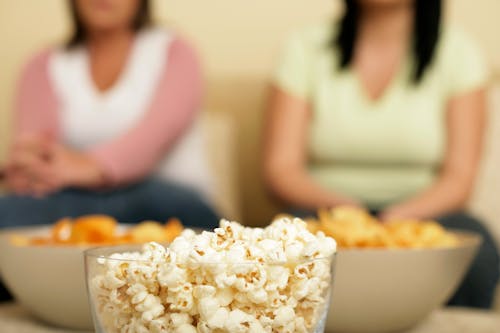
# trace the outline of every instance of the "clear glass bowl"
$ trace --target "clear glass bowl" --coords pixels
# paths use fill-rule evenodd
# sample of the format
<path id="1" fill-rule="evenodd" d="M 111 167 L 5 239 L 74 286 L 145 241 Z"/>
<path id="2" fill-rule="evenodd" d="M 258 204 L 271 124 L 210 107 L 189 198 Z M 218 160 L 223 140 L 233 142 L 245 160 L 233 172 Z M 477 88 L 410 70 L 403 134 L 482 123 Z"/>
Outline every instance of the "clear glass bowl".
<path id="1" fill-rule="evenodd" d="M 141 246 L 134 245 L 90 249 L 85 252 L 85 263 L 87 287 L 96 333 L 135 332 L 231 332 L 255 327 L 256 323 L 274 325 L 273 332 L 298 332 L 317 333 L 324 332 L 327 315 L 330 303 L 335 256 L 298 262 L 268 263 L 262 262 L 226 263 L 208 262 L 188 266 L 163 262 L 117 259 L 111 254 L 129 252 L 140 252 Z M 191 324 L 183 327 L 187 330 L 175 330 L 182 322 Z M 223 325 L 222 331 L 214 329 Z M 221 285 L 230 286 L 222 290 Z"/>

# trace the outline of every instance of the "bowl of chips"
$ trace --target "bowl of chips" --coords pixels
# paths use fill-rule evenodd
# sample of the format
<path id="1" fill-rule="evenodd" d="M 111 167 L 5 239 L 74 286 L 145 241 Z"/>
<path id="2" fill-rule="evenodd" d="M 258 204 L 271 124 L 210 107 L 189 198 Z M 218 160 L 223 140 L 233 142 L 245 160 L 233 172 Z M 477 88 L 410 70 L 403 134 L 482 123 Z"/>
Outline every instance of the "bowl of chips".
<path id="1" fill-rule="evenodd" d="M 71 219 L 62 219 L 52 226 L 33 226 L 5 229 L 0 234 L 0 276 L 13 296 L 35 316 L 53 325 L 75 329 L 91 329 L 93 326 L 86 292 L 85 281 L 83 252 L 90 247 L 124 244 L 139 244 L 151 241 L 168 243 L 182 232 L 182 224 L 176 220 L 171 220 L 165 224 L 152 221 L 146 221 L 134 226 L 117 223 L 112 217 L 95 215 Z"/>
<path id="2" fill-rule="evenodd" d="M 446 230 L 435 221 L 395 221 L 388 223 L 382 223 L 365 211 L 356 208 L 343 207 L 332 210 L 319 211 L 317 219 L 308 221 L 310 231 L 321 231 L 336 239 L 339 249 L 337 254 L 336 275 L 332 296 L 332 303 L 327 323 L 327 331 L 347 333 L 394 332 L 402 331 L 416 325 L 438 307 L 444 305 L 458 287 L 474 258 L 481 241 L 480 236 L 472 233 Z"/>

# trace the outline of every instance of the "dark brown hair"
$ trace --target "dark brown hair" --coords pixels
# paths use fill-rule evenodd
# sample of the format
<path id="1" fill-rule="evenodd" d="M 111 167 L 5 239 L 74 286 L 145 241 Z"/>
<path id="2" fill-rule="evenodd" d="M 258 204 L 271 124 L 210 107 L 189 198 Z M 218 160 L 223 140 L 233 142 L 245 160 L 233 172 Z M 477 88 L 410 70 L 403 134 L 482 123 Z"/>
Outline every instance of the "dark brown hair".
<path id="1" fill-rule="evenodd" d="M 441 24 L 442 0 L 415 0 L 413 38 L 413 54 L 416 61 L 412 79 L 413 83 L 418 84 L 423 77 L 427 68 L 431 65 L 439 38 Z M 342 69 L 349 67 L 353 57 L 357 34 L 357 28 L 360 12 L 358 0 L 344 0 L 345 6 L 345 13 L 340 23 L 340 29 L 338 34 L 332 41 L 332 46 L 340 51 L 340 58 L 338 66 Z"/>
<path id="2" fill-rule="evenodd" d="M 73 24 L 73 32 L 66 44 L 66 48 L 72 48 L 78 46 L 86 40 L 86 31 L 83 23 L 80 17 L 74 0 L 70 0 L 69 3 L 71 16 Z M 150 10 L 150 0 L 141 0 L 140 4 L 134 19 L 132 23 L 132 27 L 134 31 L 138 31 L 143 28 L 149 26 L 152 22 Z"/>

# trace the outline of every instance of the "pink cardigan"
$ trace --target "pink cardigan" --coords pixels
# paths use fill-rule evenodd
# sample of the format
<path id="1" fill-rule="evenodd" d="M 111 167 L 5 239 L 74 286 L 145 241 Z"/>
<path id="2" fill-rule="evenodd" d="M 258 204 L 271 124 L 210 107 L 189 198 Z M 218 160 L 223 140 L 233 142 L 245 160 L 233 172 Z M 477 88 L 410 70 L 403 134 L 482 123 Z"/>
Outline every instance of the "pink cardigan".
<path id="1" fill-rule="evenodd" d="M 148 111 L 140 122 L 126 134 L 92 148 L 86 152 L 97 161 L 110 182 L 118 184 L 140 179 L 148 175 L 173 144 L 191 124 L 201 106 L 202 92 L 202 83 L 200 67 L 196 54 L 188 44 L 179 38 L 172 42 L 169 51 L 168 62 Z M 55 138 L 59 138 L 59 121 L 58 116 L 59 102 L 49 79 L 48 64 L 51 50 L 42 53 L 33 58 L 23 71 L 19 85 L 15 108 L 15 127 L 14 136 L 18 137 L 26 133 L 40 133 L 49 135 Z"/>

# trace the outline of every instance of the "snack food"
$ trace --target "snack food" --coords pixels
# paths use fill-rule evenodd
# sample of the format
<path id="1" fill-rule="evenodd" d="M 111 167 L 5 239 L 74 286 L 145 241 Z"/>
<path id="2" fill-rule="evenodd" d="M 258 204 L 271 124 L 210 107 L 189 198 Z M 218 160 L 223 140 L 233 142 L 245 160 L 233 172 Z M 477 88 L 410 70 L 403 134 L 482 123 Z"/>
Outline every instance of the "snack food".
<path id="1" fill-rule="evenodd" d="M 214 232 L 204 232 L 198 235 L 187 229 L 166 248 L 156 243 L 147 243 L 140 252 L 117 253 L 107 257 L 87 257 L 87 261 L 90 296 L 99 322 L 105 332 L 203 332 L 233 333 L 284 332 L 312 332 L 324 323 L 329 300 L 332 260 L 337 247 L 335 241 L 321 232 L 314 235 L 308 231 L 305 223 L 298 219 L 281 219 L 274 222 L 266 228 L 246 228 L 237 223 L 222 220 Z"/>
<path id="2" fill-rule="evenodd" d="M 10 240 L 15 244 L 20 246 L 33 245 L 106 245 L 136 243 L 143 243 L 151 241 L 162 242 L 170 242 L 182 232 L 183 227 L 180 221 L 176 219 L 171 219 L 164 225 L 154 221 L 144 221 L 123 231 L 119 231 L 118 223 L 114 218 L 104 215 L 87 215 L 75 219 L 65 218 L 58 221 L 53 226 L 49 237 L 35 237 L 29 238 L 18 235 L 13 235 Z"/>
<path id="3" fill-rule="evenodd" d="M 385 223 L 380 222 L 366 211 L 358 208 L 350 207 L 339 207 L 329 210 L 319 210 L 318 215 L 318 219 L 312 219 L 308 220 L 308 228 L 313 232 L 322 231 L 327 235 L 332 237 L 337 241 L 339 248 L 415 248 L 448 247 L 457 246 L 458 240 L 456 236 L 446 231 L 441 225 L 434 221 L 426 221 L 408 220 L 392 221 Z"/>

